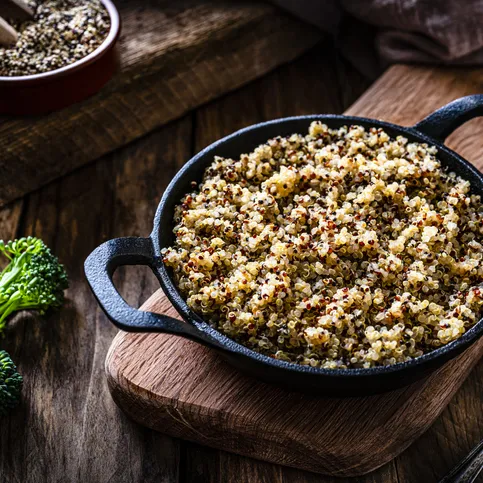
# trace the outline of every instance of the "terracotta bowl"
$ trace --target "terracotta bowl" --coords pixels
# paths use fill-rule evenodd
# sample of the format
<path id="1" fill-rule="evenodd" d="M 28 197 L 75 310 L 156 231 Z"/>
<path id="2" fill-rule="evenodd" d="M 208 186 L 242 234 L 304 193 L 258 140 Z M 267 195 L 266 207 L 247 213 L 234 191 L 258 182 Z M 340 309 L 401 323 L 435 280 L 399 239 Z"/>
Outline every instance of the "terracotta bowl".
<path id="1" fill-rule="evenodd" d="M 14 77 L 0 76 L 0 114 L 21 115 L 27 115 L 42 114 L 58 110 L 80 101 L 96 93 L 108 82 L 115 72 L 117 63 L 114 47 L 119 36 L 121 27 L 119 13 L 111 0 L 101 0 L 110 15 L 111 26 L 108 35 L 102 44 L 93 52 L 87 56 L 71 64 L 49 72 L 31 75 Z"/>

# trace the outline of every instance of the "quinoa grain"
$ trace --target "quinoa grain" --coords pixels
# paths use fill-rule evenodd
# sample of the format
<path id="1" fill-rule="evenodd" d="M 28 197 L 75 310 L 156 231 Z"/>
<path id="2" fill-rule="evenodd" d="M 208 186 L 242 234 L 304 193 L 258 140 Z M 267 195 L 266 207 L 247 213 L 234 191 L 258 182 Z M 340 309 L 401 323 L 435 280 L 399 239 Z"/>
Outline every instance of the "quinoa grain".
<path id="1" fill-rule="evenodd" d="M 359 125 L 332 129 L 318 122 L 312 122 L 308 134 L 274 138 L 236 160 L 216 157 L 198 188 L 184 198 L 175 213 L 175 246 L 163 250 L 164 263 L 173 269 L 175 283 L 191 308 L 223 333 L 252 349 L 278 359 L 325 368 L 352 368 L 394 364 L 419 356 L 456 339 L 480 319 L 483 300 L 483 212 L 480 197 L 471 194 L 469 182 L 445 171 L 438 160 L 436 148 L 399 137 L 393 139 L 380 128 L 365 129 Z"/>

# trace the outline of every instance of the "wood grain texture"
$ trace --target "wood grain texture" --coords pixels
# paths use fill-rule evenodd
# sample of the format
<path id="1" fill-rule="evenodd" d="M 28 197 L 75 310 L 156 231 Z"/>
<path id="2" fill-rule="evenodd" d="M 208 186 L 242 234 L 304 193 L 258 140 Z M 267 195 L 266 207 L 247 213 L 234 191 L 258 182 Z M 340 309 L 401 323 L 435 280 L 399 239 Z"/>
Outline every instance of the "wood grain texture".
<path id="1" fill-rule="evenodd" d="M 483 354 L 483 339 L 452 363 L 447 365 L 436 374 L 407 388 L 377 397 L 342 400 L 319 399 L 288 392 L 241 376 L 211 351 L 192 342 L 161 334 L 127 334 L 121 332 L 113 342 L 106 363 L 109 385 L 115 401 L 136 421 L 169 434 L 210 446 L 268 461 L 333 475 L 348 476 L 364 474 L 384 464 L 399 454 L 428 428 L 445 407 Z M 389 70 L 348 112 L 409 125 L 416 122 L 439 106 L 457 97 L 477 91 L 482 70 L 445 70 L 398 66 Z M 232 110 L 221 99 L 214 114 L 202 109 L 197 117 L 199 126 L 224 126 L 204 136 L 205 128 L 196 137 L 198 148 L 225 134 L 227 117 Z M 483 124 L 477 120 L 461 128 L 448 142 L 471 160 L 479 160 L 481 143 L 467 141 L 481 137 Z M 177 314 L 159 290 L 142 308 L 160 313 Z M 269 117 L 279 117 L 277 112 L 269 109 Z M 249 108 L 241 102 L 241 116 Z"/>
<path id="2" fill-rule="evenodd" d="M 22 210 L 24 204 L 22 200 L 17 201 L 12 203 L 0 210 L 0 239 L 10 239 L 15 238 L 19 226 Z"/>
<path id="3" fill-rule="evenodd" d="M 104 89 L 92 98 L 50 115 L 32 118 L 0 118 L 0 185 L 0 205 L 25 194 L 74 169 L 143 135 L 205 102 L 266 73 L 278 65 L 293 59 L 315 44 L 322 37 L 319 32 L 276 8 L 261 2 L 206 0 L 202 2 L 187 0 L 172 2 L 165 0 L 152 0 L 141 4 L 138 0 L 122 0 L 117 3 L 122 17 L 123 29 L 119 45 L 120 71 Z"/>
<path id="4" fill-rule="evenodd" d="M 71 284 L 66 294 L 67 302 L 63 310 L 45 317 L 22 313 L 10 321 L 5 339 L 1 341 L 1 347 L 10 352 L 24 377 L 21 406 L 7 420 L 3 419 L 0 425 L 0 481 L 30 483 L 59 481 L 66 482 L 177 482 L 179 467 L 179 442 L 132 423 L 116 407 L 105 384 L 104 365 L 105 355 L 116 331 L 99 310 L 85 281 L 82 262 L 91 250 L 103 240 L 129 233 L 149 233 L 154 212 L 160 194 L 178 168 L 189 157 L 192 121 L 189 116 L 144 138 L 139 142 L 34 193 L 25 200 L 22 213 L 17 205 L 1 210 L 0 235 L 7 237 L 35 234 L 45 240 L 66 266 Z M 117 283 L 129 302 L 135 305 L 154 291 L 157 285 L 149 274 L 134 270 L 127 278 L 121 270 L 117 275 Z"/>
<path id="5" fill-rule="evenodd" d="M 331 477 L 297 469 L 273 464 L 217 450 L 189 442 L 184 443 L 188 455 L 186 477 L 184 481 L 188 483 L 224 483 L 228 482 L 259 483 L 392 483 L 398 483 L 398 476 L 394 465 L 389 464 L 378 470 L 367 475 L 351 478 Z M 414 479 L 410 483 L 424 483 L 420 480 Z M 433 480 L 424 480 L 429 482 Z"/>

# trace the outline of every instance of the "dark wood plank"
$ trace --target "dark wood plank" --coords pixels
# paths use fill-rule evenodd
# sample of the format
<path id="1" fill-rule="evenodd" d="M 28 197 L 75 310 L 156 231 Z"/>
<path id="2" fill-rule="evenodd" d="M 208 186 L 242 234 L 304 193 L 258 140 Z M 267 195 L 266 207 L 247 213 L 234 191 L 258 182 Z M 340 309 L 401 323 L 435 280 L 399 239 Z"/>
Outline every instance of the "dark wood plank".
<path id="1" fill-rule="evenodd" d="M 45 184 L 50 181 L 139 137 L 201 104 L 264 74 L 280 64 L 291 60 L 314 45 L 322 37 L 320 32 L 278 9 L 263 2 L 206 0 L 183 0 L 176 2 L 157 0 L 142 3 L 137 0 L 121 0 L 118 4 L 123 22 L 123 33 L 120 40 L 120 71 L 101 92 L 88 100 L 47 116 L 0 119 L 0 185 L 0 204 L 5 203 Z"/>
<path id="2" fill-rule="evenodd" d="M 483 361 L 480 361 L 448 406 L 435 423 L 424 435 L 404 452 L 396 461 L 399 483 L 409 483 L 416 481 L 438 481 L 469 452 L 483 437 L 483 419 L 482 415 L 483 393 L 482 379 L 483 375 Z M 479 475 L 478 483 L 483 483 L 483 475 Z"/>
<path id="3" fill-rule="evenodd" d="M 22 200 L 18 200 L 0 209 L 0 239 L 12 239 L 16 234 L 19 227 L 23 204 Z"/>
<path id="4" fill-rule="evenodd" d="M 11 351 L 25 380 L 21 406 L 0 428 L 0 481 L 38 482 L 42 481 L 137 482 L 178 481 L 179 443 L 164 435 L 153 432 L 131 422 L 117 409 L 108 392 L 103 369 L 105 354 L 116 330 L 101 313 L 85 281 L 82 262 L 92 249 L 106 239 L 127 234 L 148 235 L 156 206 L 163 189 L 181 164 L 189 157 L 192 121 L 190 116 L 152 134 L 126 149 L 82 170 L 31 195 L 26 203 L 21 235 L 35 234 L 46 241 L 65 264 L 72 284 L 67 292 L 67 303 L 63 310 L 43 320 L 33 314 L 18 316 L 12 322 L 2 346 Z M 154 280 L 144 272 L 119 273 L 117 281 L 127 300 L 134 304 L 157 288 Z M 13 236 L 15 229 L 11 228 L 14 209 L 2 212 L 1 233 L 8 227 L 8 237 Z"/>
<path id="5" fill-rule="evenodd" d="M 193 443 L 184 443 L 186 448 L 185 453 L 188 464 L 184 477 L 182 481 L 186 483 L 223 483 L 227 482 L 274 483 L 397 483 L 397 473 L 394 465 L 390 464 L 368 475 L 360 476 L 356 478 L 342 478 L 318 475 L 314 473 L 268 463 L 222 451 L 219 451 Z M 416 479 L 411 483 L 419 483 Z"/>
<path id="6" fill-rule="evenodd" d="M 230 95 L 226 96 L 198 109 L 196 113 L 196 121 L 195 146 L 197 151 L 214 141 L 236 130 L 251 124 L 271 119 L 296 115 L 320 113 L 341 113 L 347 105 L 343 103 L 344 95 L 340 86 L 341 82 L 345 84 L 351 83 L 354 94 L 351 102 L 367 88 L 369 82 L 353 72 L 342 72 L 345 82 L 341 80 L 338 57 L 329 40 L 325 41 L 304 55 L 299 60 L 287 65 Z"/>

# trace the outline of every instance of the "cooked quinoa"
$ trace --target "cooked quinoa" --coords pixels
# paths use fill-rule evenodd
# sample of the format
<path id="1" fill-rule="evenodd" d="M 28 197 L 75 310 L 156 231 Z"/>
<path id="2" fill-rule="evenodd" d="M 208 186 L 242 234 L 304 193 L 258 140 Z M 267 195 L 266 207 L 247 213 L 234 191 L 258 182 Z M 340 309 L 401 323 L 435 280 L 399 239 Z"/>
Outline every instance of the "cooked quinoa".
<path id="1" fill-rule="evenodd" d="M 220 331 L 247 347 L 277 359 L 326 368 L 353 368 L 389 365 L 419 356 L 458 338 L 480 319 L 483 294 L 483 213 L 480 197 L 470 193 L 470 183 L 442 168 L 435 147 L 409 141 L 403 137 L 391 138 L 383 129 L 354 126 L 331 129 L 319 122 L 312 122 L 308 135 L 296 134 L 275 138 L 236 159 L 215 158 L 198 187 L 193 182 L 193 192 L 185 196 L 175 212 L 175 246 L 163 250 L 164 263 L 173 269 L 175 283 L 191 308 Z"/>

